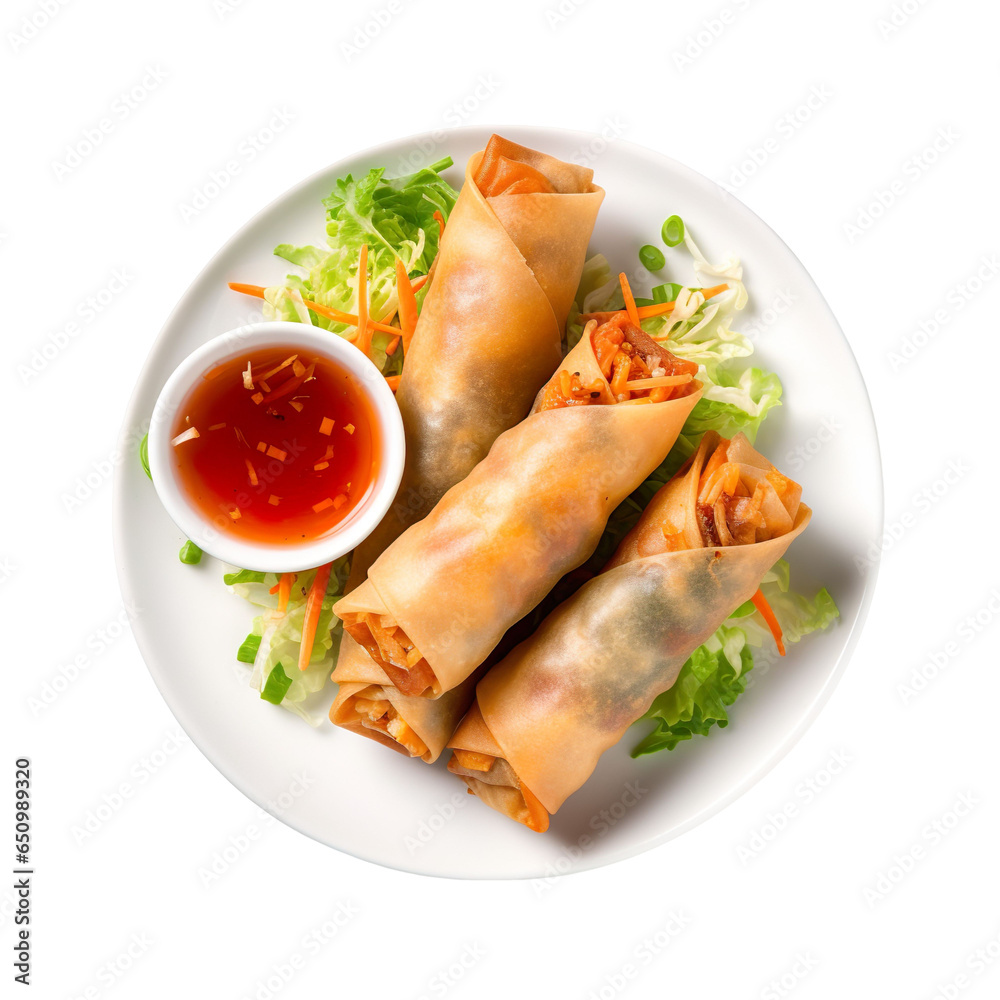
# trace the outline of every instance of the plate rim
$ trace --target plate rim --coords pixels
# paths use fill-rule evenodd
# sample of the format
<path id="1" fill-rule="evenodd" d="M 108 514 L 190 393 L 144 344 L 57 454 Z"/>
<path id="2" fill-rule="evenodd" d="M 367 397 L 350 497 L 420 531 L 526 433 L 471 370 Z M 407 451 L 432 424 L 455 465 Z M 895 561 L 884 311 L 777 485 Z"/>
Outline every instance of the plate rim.
<path id="1" fill-rule="evenodd" d="M 849 339 L 811 273 L 783 239 L 765 220 L 719 183 L 670 156 L 630 140 L 605 138 L 601 133 L 543 125 L 507 125 L 493 124 L 421 131 L 346 153 L 278 194 L 259 209 L 201 265 L 160 326 L 147 351 L 125 410 L 125 415 L 117 440 L 118 451 L 126 458 L 115 466 L 112 499 L 112 537 L 116 575 L 130 621 L 130 631 L 146 668 L 168 710 L 197 749 L 236 790 L 286 826 L 329 849 L 384 868 L 430 878 L 498 882 L 564 878 L 637 857 L 678 838 L 725 810 L 779 764 L 813 725 L 839 685 L 860 640 L 872 604 L 881 565 L 881 546 L 865 573 L 857 613 L 829 675 L 800 718 L 775 749 L 741 781 L 687 819 L 663 833 L 573 867 L 565 873 L 469 874 L 416 868 L 366 856 L 344 847 L 334 846 L 297 824 L 291 816 L 275 814 L 202 746 L 212 742 L 184 711 L 167 698 L 147 650 L 152 650 L 155 641 L 134 608 L 124 560 L 126 543 L 123 511 L 127 498 L 124 468 L 132 453 L 129 442 L 142 424 L 140 399 L 147 391 L 148 361 L 160 346 L 169 329 L 205 273 L 218 263 L 260 219 L 325 176 L 340 170 L 347 160 L 372 159 L 423 139 L 440 142 L 435 136 L 500 134 L 521 137 L 556 135 L 583 144 L 599 140 L 627 150 L 632 156 L 673 171 L 771 235 L 783 255 L 807 279 L 847 351 L 865 398 L 864 419 L 871 436 L 877 494 L 876 524 L 884 530 L 885 492 L 881 445 L 868 386 Z"/>

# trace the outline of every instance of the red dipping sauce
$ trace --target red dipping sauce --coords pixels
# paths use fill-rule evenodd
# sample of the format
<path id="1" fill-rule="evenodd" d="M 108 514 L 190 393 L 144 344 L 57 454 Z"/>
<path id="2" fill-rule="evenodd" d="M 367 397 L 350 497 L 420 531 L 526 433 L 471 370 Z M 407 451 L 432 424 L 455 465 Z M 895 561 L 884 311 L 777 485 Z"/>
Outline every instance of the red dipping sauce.
<path id="1" fill-rule="evenodd" d="M 365 497 L 377 475 L 381 447 L 376 416 L 356 377 L 335 361 L 291 344 L 249 351 L 205 373 L 183 403 L 172 431 L 172 458 L 187 496 L 219 529 L 248 541 L 278 545 L 317 539 L 332 532 Z"/>

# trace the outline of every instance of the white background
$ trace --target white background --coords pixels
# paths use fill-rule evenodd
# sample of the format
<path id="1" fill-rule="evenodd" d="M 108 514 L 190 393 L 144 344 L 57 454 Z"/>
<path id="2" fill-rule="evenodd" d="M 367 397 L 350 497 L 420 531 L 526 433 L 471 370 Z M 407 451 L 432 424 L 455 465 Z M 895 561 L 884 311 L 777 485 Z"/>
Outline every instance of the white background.
<path id="1" fill-rule="evenodd" d="M 1000 985 L 1000 925 L 992 890 L 998 875 L 995 708 L 997 701 L 994 437 L 998 223 L 995 5 L 969 0 L 816 4 L 781 0 L 506 4 L 488 11 L 470 3 L 392 0 L 366 6 L 256 0 L 186 0 L 160 5 L 12 0 L 0 16 L 5 133 L 0 238 L 6 310 L 1 384 L 7 413 L 1 558 L 4 595 L 3 768 L 21 753 L 34 758 L 34 990 L 47 997 L 592 996 L 991 997 Z M 262 817 L 178 732 L 124 627 L 110 543 L 113 446 L 134 379 L 161 323 L 206 260 L 252 214 L 301 178 L 355 149 L 418 131 L 462 124 L 546 124 L 603 132 L 661 150 L 728 186 L 775 228 L 811 271 L 841 321 L 869 384 L 884 453 L 887 537 L 879 586 L 866 630 L 843 682 L 805 739 L 743 799 L 685 836 L 629 862 L 551 882 L 461 883 L 400 874 L 342 856 Z M 198 871 L 243 837 L 249 847 L 208 886 Z M 128 793 L 97 833 L 80 835 L 81 824 L 124 784 Z M 233 159 L 229 185 L 193 215 L 182 210 Z M 11 975 L 12 891 L 0 885 L 5 980 Z M 37 699 L 76 660 L 82 665 L 49 705 Z M 30 378 L 22 368 L 49 342 L 64 345 Z M 287 124 L 250 155 L 248 144 L 276 115 Z M 103 118 L 110 126 L 88 156 L 72 157 Z M 73 503 L 79 480 L 90 478 L 91 494 Z M 12 829 L 9 791 L 1 822 Z"/>

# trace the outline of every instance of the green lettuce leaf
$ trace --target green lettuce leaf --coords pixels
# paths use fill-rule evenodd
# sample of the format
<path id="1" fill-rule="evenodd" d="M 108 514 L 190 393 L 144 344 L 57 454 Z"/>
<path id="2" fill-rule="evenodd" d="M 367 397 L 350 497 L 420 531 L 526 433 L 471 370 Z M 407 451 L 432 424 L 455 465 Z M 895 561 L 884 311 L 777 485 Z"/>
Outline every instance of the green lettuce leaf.
<path id="1" fill-rule="evenodd" d="M 749 671 L 753 668 L 752 647 L 760 648 L 765 642 L 773 642 L 770 630 L 750 601 L 737 609 L 706 643 L 696 649 L 682 668 L 673 686 L 656 698 L 644 718 L 654 723 L 652 730 L 633 748 L 632 757 L 675 748 L 677 744 L 698 735 L 707 735 L 714 725 L 724 729 L 729 723 L 728 709 L 745 689 Z M 822 588 L 812 600 L 790 590 L 788 562 L 781 559 L 764 578 L 761 588 L 781 626 L 785 643 L 795 644 L 812 631 L 827 629 L 839 616 L 839 611 L 827 590 Z"/>
<path id="2" fill-rule="evenodd" d="M 283 284 L 265 290 L 264 317 L 313 324 L 342 335 L 350 328 L 310 312 L 301 300 L 309 299 L 341 311 L 357 313 L 357 271 L 361 246 L 368 245 L 368 291 L 371 315 L 381 318 L 395 311 L 397 304 L 395 261 L 401 259 L 412 277 L 427 273 L 438 249 L 439 223 L 433 218 L 436 210 L 447 221 L 458 194 L 439 174 L 453 163 L 448 157 L 429 167 L 400 178 L 385 178 L 383 168 L 374 168 L 356 181 L 351 175 L 338 179 L 333 192 L 325 199 L 327 247 L 282 244 L 275 248 L 275 254 L 302 269 L 306 274 L 289 274 Z M 387 375 L 390 365 L 398 366 L 402 357 L 387 361 L 385 351 L 389 338 L 384 334 L 373 359 Z"/>

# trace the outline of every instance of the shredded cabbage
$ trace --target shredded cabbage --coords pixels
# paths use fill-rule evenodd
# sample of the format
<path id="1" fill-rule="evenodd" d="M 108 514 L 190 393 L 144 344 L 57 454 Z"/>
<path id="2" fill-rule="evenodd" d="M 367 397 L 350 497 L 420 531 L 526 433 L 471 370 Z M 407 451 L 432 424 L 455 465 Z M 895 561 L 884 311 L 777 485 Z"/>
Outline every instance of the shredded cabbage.
<path id="1" fill-rule="evenodd" d="M 253 621 L 251 634 L 262 636 L 249 680 L 250 686 L 259 692 L 263 690 L 271 672 L 279 662 L 292 682 L 280 705 L 317 727 L 325 716 L 325 707 L 311 697 L 323 689 L 335 665 L 342 635 L 342 623 L 333 615 L 332 607 L 342 595 L 349 569 L 349 557 L 345 556 L 334 563 L 320 615 L 309 665 L 303 672 L 298 669 L 298 664 L 306 599 L 315 575 L 315 569 L 297 575 L 285 614 L 277 612 L 277 597 L 269 592 L 278 582 L 278 575 L 244 570 L 228 574 L 224 579 L 233 593 L 263 610 Z"/>

